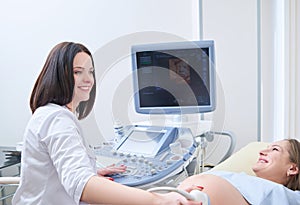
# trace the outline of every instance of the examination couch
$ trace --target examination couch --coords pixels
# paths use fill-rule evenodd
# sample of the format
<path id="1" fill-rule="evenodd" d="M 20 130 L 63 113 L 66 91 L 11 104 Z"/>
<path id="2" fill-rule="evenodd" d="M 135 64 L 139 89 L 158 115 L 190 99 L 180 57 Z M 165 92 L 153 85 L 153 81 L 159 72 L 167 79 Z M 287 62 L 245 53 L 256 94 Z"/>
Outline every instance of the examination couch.
<path id="1" fill-rule="evenodd" d="M 257 162 L 259 155 L 259 151 L 260 151 L 267 147 L 269 143 L 265 142 L 251 142 L 233 154 L 228 158 L 224 161 L 217 165 L 213 168 L 210 170 L 221 170 L 235 172 L 244 172 L 247 174 L 251 175 L 255 175 L 253 171 L 252 170 L 252 165 L 253 165 Z"/>

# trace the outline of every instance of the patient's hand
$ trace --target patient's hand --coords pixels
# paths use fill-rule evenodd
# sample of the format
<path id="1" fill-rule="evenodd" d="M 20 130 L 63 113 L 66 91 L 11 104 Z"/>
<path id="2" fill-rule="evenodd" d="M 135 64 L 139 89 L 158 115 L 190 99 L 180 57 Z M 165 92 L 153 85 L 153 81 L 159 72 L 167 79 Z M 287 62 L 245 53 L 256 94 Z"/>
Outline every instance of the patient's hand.
<path id="1" fill-rule="evenodd" d="M 103 176 L 113 174 L 121 173 L 125 172 L 127 167 L 124 165 L 118 166 L 118 167 L 114 165 L 116 164 L 113 164 L 104 168 L 102 168 L 98 170 L 97 169 L 97 173 L 99 176 Z"/>

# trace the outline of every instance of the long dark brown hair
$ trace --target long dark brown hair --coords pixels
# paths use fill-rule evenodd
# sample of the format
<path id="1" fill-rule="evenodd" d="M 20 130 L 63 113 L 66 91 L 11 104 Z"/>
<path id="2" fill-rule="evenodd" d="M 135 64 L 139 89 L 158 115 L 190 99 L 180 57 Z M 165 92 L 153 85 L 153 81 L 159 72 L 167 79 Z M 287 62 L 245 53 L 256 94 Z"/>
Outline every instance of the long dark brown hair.
<path id="1" fill-rule="evenodd" d="M 54 47 L 50 52 L 43 67 L 41 72 L 38 77 L 35 83 L 33 90 L 31 94 L 30 103 L 30 107 L 33 114 L 36 109 L 49 103 L 52 103 L 60 105 L 66 105 L 72 101 L 73 97 L 73 93 L 75 82 L 73 72 L 73 62 L 75 57 L 77 53 L 81 52 L 85 52 L 91 57 L 93 66 L 94 66 L 94 63 L 91 52 L 83 45 L 78 43 L 68 42 L 62 42 Z M 96 92 L 96 88 L 95 73 L 93 73 L 94 81 L 95 81 L 88 101 L 80 102 L 79 106 L 75 109 L 78 115 L 78 119 L 82 119 L 86 117 L 91 111 L 94 104 Z"/>

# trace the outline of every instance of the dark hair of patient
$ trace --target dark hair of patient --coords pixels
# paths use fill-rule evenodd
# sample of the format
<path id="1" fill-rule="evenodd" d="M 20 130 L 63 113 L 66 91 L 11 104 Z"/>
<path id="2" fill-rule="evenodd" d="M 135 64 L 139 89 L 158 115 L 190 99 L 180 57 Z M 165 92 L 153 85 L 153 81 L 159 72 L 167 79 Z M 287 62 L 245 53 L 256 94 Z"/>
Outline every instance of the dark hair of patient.
<path id="1" fill-rule="evenodd" d="M 288 150 L 290 159 L 291 162 L 296 164 L 298 168 L 299 172 L 300 171 L 300 143 L 298 140 L 294 139 L 287 139 L 287 140 L 289 143 L 290 149 Z M 287 187 L 293 190 L 300 190 L 300 182 L 299 173 L 298 174 L 291 176 L 290 180 L 288 182 Z"/>
<path id="2" fill-rule="evenodd" d="M 36 110 L 36 109 L 49 103 L 53 103 L 59 105 L 65 105 L 71 102 L 73 97 L 73 93 L 75 82 L 73 72 L 73 62 L 75 57 L 77 53 L 83 52 L 87 53 L 91 57 L 93 65 L 94 66 L 93 58 L 89 50 L 84 46 L 82 44 L 70 42 L 64 42 L 55 46 L 50 52 L 43 67 L 41 72 L 38 77 L 35 83 L 33 90 L 31 94 L 30 103 L 30 107 L 33 114 Z M 94 104 L 95 99 L 96 87 L 96 83 L 95 81 L 93 87 L 90 93 L 90 97 L 88 101 L 81 102 L 77 108 L 76 111 L 78 115 L 78 119 L 82 119 L 86 117 L 90 112 Z M 95 78 L 95 72 L 94 75 L 94 80 Z"/>

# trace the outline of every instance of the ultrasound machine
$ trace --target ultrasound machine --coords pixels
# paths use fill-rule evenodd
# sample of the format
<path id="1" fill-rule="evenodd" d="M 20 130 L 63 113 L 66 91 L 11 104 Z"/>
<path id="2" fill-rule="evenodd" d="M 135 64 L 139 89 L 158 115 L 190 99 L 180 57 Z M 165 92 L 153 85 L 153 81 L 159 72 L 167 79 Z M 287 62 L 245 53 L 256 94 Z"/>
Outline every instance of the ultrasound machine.
<path id="1" fill-rule="evenodd" d="M 215 71 L 214 62 L 215 60 L 214 41 L 187 41 L 185 42 L 180 42 L 140 45 L 136 45 L 132 46 L 132 56 L 134 99 L 135 109 L 137 113 L 146 114 L 158 114 L 182 116 L 186 114 L 213 112 L 216 106 L 215 95 Z M 110 176 L 116 181 L 129 186 L 140 187 L 149 187 L 162 185 L 175 186 L 174 181 L 184 171 L 196 156 L 199 143 L 195 141 L 195 137 L 190 128 L 175 124 L 157 126 L 143 125 L 129 125 L 120 128 L 121 137 L 112 142 L 105 142 L 100 146 L 94 149 L 99 162 L 105 160 L 118 165 L 123 164 L 127 166 L 127 172 Z"/>

